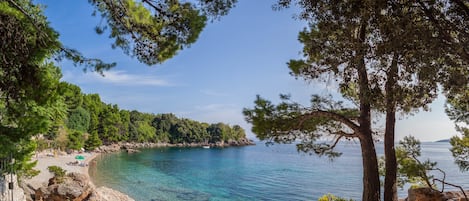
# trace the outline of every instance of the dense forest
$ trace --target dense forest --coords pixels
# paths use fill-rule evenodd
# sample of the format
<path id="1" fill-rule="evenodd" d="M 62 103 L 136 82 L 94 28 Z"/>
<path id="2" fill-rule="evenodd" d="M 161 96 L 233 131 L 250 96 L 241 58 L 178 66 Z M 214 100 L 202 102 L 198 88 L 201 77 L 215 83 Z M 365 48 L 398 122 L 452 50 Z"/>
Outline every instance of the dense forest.
<path id="1" fill-rule="evenodd" d="M 184 118 L 179 118 L 172 114 L 156 114 L 144 113 L 134 110 L 130 111 L 121 109 L 115 104 L 107 104 L 102 102 L 98 94 L 84 94 L 78 86 L 65 82 L 60 82 L 58 86 L 58 93 L 62 96 L 67 107 L 65 118 L 61 120 L 56 121 L 46 134 L 38 140 L 40 150 L 48 147 L 77 150 L 84 148 L 87 150 L 91 150 L 103 144 L 109 144 L 119 142 L 154 142 L 176 144 L 183 143 L 200 143 L 204 144 L 222 142 L 227 142 L 230 140 L 238 140 L 246 138 L 244 129 L 237 125 L 232 126 L 222 123 L 210 124 L 196 121 Z"/>

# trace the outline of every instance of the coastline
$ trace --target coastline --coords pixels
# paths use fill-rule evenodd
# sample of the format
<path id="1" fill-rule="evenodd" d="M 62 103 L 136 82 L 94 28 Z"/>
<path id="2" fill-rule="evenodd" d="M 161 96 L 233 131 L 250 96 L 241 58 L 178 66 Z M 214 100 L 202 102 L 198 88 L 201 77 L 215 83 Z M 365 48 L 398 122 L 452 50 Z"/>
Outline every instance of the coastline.
<path id="1" fill-rule="evenodd" d="M 90 175 L 90 167 L 97 165 L 97 157 L 103 154 L 119 152 L 123 151 L 129 153 L 133 153 L 140 152 L 139 149 L 165 147 L 200 147 L 204 146 L 217 147 L 224 147 L 239 146 L 256 145 L 253 141 L 244 138 L 236 141 L 231 139 L 229 142 L 220 142 L 207 144 L 205 143 L 183 143 L 179 144 L 159 143 L 135 143 L 123 142 L 107 145 L 103 145 L 90 152 L 74 152 L 70 154 L 54 150 L 49 149 L 45 151 L 35 153 L 33 156 L 32 161 L 37 161 L 36 166 L 32 169 L 41 171 L 38 175 L 28 179 L 24 179 L 21 183 L 26 196 L 30 195 L 34 196 L 38 191 L 44 193 L 43 189 L 46 188 L 50 185 L 49 181 L 54 175 L 48 171 L 48 166 L 57 166 L 66 171 L 66 174 L 75 173 L 82 174 L 86 179 L 81 181 L 86 181 L 91 192 L 88 192 L 84 198 L 89 197 L 89 199 L 83 199 L 92 201 L 103 200 L 115 200 L 130 201 L 134 200 L 127 195 L 115 190 L 109 188 L 105 186 L 97 187 Z M 79 155 L 83 156 L 84 160 L 78 160 L 75 158 Z"/>
<path id="2" fill-rule="evenodd" d="M 89 170 L 88 164 L 94 160 L 100 153 L 95 152 L 73 153 L 71 154 L 55 153 L 48 151 L 42 151 L 44 152 L 36 153 L 32 160 L 37 161 L 36 165 L 33 169 L 41 171 L 38 175 L 29 179 L 25 179 L 24 182 L 25 184 L 29 185 L 35 189 L 37 189 L 48 184 L 49 179 L 53 177 L 53 174 L 49 172 L 47 168 L 50 166 L 57 166 L 63 168 L 68 173 L 74 172 L 84 174 L 89 180 L 90 178 L 88 170 Z M 68 165 L 67 163 L 78 161 L 74 158 L 78 155 L 82 155 L 86 158 L 82 162 L 85 166 L 75 165 Z"/>
<path id="3" fill-rule="evenodd" d="M 57 166 L 63 168 L 68 173 L 74 172 L 84 174 L 89 179 L 91 184 L 95 186 L 90 177 L 89 170 L 89 165 L 96 162 L 94 159 L 101 154 L 112 153 L 121 151 L 125 151 L 129 153 L 140 152 L 137 150 L 144 148 L 173 147 L 201 147 L 208 144 L 210 147 L 219 147 L 242 146 L 255 145 L 254 141 L 243 138 L 237 141 L 233 140 L 226 143 L 220 142 L 207 144 L 205 143 L 182 143 L 178 144 L 160 143 L 137 143 L 123 142 L 107 145 L 103 145 L 90 152 L 83 152 L 81 153 L 75 152 L 71 154 L 49 150 L 36 153 L 31 160 L 38 162 L 33 169 L 41 171 L 38 175 L 29 179 L 25 179 L 24 183 L 36 189 L 40 188 L 42 186 L 47 185 L 49 179 L 53 177 L 53 174 L 49 172 L 47 168 L 50 166 Z M 82 155 L 86 158 L 80 163 L 86 164 L 84 166 L 67 164 L 78 160 L 74 158 L 78 155 Z"/>

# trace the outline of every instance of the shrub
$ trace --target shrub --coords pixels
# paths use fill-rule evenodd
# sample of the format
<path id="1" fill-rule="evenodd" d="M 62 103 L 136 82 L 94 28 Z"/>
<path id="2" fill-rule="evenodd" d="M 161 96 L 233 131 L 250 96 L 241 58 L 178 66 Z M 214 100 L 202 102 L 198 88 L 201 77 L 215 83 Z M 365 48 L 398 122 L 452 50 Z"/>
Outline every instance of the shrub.
<path id="1" fill-rule="evenodd" d="M 347 200 L 347 199 L 335 196 L 335 195 L 329 193 L 325 195 L 324 195 L 317 200 L 320 201 L 354 201 L 351 199 Z"/>
<path id="2" fill-rule="evenodd" d="M 49 166 L 48 168 L 49 172 L 53 173 L 56 181 L 59 183 L 61 183 L 63 180 L 65 176 L 66 172 L 67 171 L 58 166 Z"/>

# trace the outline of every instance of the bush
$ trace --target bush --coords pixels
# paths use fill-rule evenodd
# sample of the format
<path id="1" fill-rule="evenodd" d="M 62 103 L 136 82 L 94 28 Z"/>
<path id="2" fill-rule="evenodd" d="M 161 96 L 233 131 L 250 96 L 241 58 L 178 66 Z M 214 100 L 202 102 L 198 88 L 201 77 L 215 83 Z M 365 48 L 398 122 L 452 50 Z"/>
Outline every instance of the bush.
<path id="1" fill-rule="evenodd" d="M 49 172 L 53 173 L 55 178 L 58 183 L 61 183 L 62 182 L 64 177 L 65 177 L 66 172 L 67 171 L 58 166 L 49 166 L 48 168 Z"/>
<path id="2" fill-rule="evenodd" d="M 317 200 L 320 201 L 354 201 L 351 199 L 347 200 L 347 199 L 335 196 L 335 195 L 329 193 L 325 195 L 324 195 Z"/>
<path id="3" fill-rule="evenodd" d="M 79 131 L 74 130 L 73 132 L 72 130 L 70 134 L 69 132 L 68 139 L 69 140 L 68 143 L 67 148 L 74 150 L 81 150 L 79 149 L 83 148 L 84 142 L 83 134 Z"/>

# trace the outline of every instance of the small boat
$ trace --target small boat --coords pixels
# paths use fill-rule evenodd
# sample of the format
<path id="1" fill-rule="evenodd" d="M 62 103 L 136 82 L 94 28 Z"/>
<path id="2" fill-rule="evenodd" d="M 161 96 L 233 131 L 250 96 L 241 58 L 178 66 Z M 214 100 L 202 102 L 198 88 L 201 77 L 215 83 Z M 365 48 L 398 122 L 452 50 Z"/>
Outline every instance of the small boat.
<path id="1" fill-rule="evenodd" d="M 208 145 L 204 145 L 203 148 L 208 149 L 211 147 Z"/>

